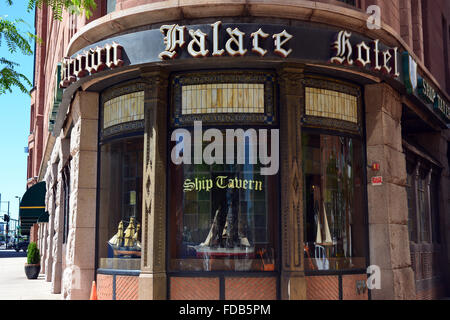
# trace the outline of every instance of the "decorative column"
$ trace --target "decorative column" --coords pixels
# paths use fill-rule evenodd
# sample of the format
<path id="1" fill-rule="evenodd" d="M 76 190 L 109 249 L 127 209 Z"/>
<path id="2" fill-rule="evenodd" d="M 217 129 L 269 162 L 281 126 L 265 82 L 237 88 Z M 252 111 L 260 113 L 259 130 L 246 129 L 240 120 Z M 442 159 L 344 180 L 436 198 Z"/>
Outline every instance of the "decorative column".
<path id="1" fill-rule="evenodd" d="M 53 272 L 53 236 L 55 213 L 58 203 L 57 199 L 55 196 L 54 188 L 57 188 L 58 180 L 58 167 L 60 160 L 59 156 L 60 144 L 60 138 L 58 137 L 55 142 L 50 159 L 50 173 L 51 183 L 47 186 L 50 193 L 49 198 L 49 218 L 48 227 L 50 231 L 47 240 L 48 244 L 46 250 L 46 281 L 49 282 L 51 281 Z"/>
<path id="2" fill-rule="evenodd" d="M 54 205 L 53 207 L 54 202 L 52 190 L 53 183 L 52 172 L 52 166 L 50 160 L 47 163 L 47 167 L 46 172 L 44 178 L 46 185 L 45 206 L 45 210 L 49 213 L 49 220 L 50 222 L 50 218 L 54 212 Z M 44 259 L 45 253 L 46 252 L 42 252 L 41 254 L 43 261 L 42 263 L 41 261 L 41 271 L 43 268 L 45 269 L 46 259 Z M 44 269 L 43 273 L 45 273 Z"/>
<path id="3" fill-rule="evenodd" d="M 53 239 L 52 254 L 53 258 L 52 273 L 52 293 L 56 294 L 61 292 L 62 264 L 62 249 L 63 239 L 64 217 L 63 180 L 63 169 L 67 162 L 70 154 L 70 139 L 60 139 L 59 156 L 60 160 L 58 164 L 57 187 L 54 202 L 54 213 L 53 218 L 54 222 L 53 233 Z"/>
<path id="4" fill-rule="evenodd" d="M 147 84 L 145 91 L 145 119 L 143 181 L 143 214 L 141 272 L 139 280 L 139 300 L 161 300 L 167 298 L 167 284 L 165 259 L 166 249 L 166 186 L 167 164 L 166 154 L 167 146 L 167 99 L 168 74 L 159 68 L 149 70 L 142 70 L 142 78 Z"/>
<path id="5" fill-rule="evenodd" d="M 368 200 L 370 264 L 379 266 L 381 273 L 381 289 L 375 289 L 371 291 L 372 299 L 415 299 L 415 292 L 414 275 L 411 266 L 408 227 L 408 215 L 407 196 L 405 187 L 407 178 L 405 157 L 402 146 L 401 118 L 402 112 L 402 105 L 399 94 L 388 85 L 383 83 L 365 86 L 367 162 L 369 164 L 375 162 L 380 164 L 380 171 L 376 172 L 368 171 L 368 184 L 367 188 Z M 374 175 L 383 177 L 383 185 L 372 185 L 370 181 Z"/>
<path id="6" fill-rule="evenodd" d="M 71 157 L 70 182 L 69 231 L 66 244 L 66 267 L 63 273 L 63 286 L 62 290 L 63 298 L 72 300 L 89 299 L 92 284 L 95 272 L 95 244 L 97 175 L 98 120 L 99 100 L 99 94 L 95 92 L 87 92 L 81 91 L 76 93 L 74 100 L 71 107 L 73 122 L 70 139 L 70 153 Z"/>
<path id="7" fill-rule="evenodd" d="M 285 65 L 278 71 L 280 88 L 280 123 L 281 191 L 281 230 L 282 234 L 281 271 L 281 299 L 290 300 L 299 300 L 306 299 L 306 282 L 304 274 L 303 243 L 303 190 L 301 142 L 301 112 L 300 103 L 304 100 L 303 80 L 304 76 L 302 68 Z"/>
<path id="8" fill-rule="evenodd" d="M 47 240 L 44 236 L 44 228 L 42 223 L 37 223 L 32 226 L 32 227 L 37 226 L 36 231 L 37 229 L 37 236 L 38 242 L 37 242 L 39 250 L 41 254 L 41 262 L 40 260 L 41 268 L 40 273 L 44 275 L 46 271 L 45 269 L 46 253 L 45 248 L 45 244 Z M 31 235 L 31 231 L 30 229 L 30 233 Z"/>

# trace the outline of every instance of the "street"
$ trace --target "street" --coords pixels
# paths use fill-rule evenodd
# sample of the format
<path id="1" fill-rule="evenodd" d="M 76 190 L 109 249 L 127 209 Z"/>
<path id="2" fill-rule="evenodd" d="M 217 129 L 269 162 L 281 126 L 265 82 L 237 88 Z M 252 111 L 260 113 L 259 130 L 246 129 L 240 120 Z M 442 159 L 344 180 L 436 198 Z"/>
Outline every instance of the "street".
<path id="1" fill-rule="evenodd" d="M 61 300 L 61 294 L 51 294 L 51 282 L 46 282 L 43 273 L 39 275 L 38 279 L 34 280 L 28 280 L 25 275 L 24 266 L 26 262 L 26 253 L 22 251 L 18 252 L 11 250 L 0 249 L 0 300 Z"/>

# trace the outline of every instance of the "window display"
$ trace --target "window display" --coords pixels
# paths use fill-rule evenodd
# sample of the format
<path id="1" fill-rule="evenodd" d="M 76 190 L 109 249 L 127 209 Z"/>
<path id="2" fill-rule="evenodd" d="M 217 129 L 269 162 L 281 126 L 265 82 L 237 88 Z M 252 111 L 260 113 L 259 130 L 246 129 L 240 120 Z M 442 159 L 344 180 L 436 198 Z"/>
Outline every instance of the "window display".
<path id="1" fill-rule="evenodd" d="M 110 142 L 101 146 L 100 175 L 100 196 L 98 231 L 98 240 L 99 268 L 136 270 L 140 270 L 141 243 L 142 197 L 143 143 L 143 137 L 134 137 Z"/>
<path id="2" fill-rule="evenodd" d="M 244 164 L 184 164 L 176 165 L 170 162 L 170 193 L 169 197 L 170 217 L 169 243 L 170 251 L 170 270 L 177 271 L 274 271 L 275 265 L 278 194 L 278 175 L 266 176 L 260 174 L 260 164 L 250 164 L 247 156 Z M 248 153 L 249 144 L 246 148 Z M 176 144 L 172 143 L 171 148 Z"/>
<path id="3" fill-rule="evenodd" d="M 361 269 L 366 267 L 367 230 L 365 220 L 365 210 L 363 204 L 364 195 L 363 190 L 363 176 L 364 170 L 362 157 L 363 153 L 361 142 L 355 138 L 309 133 L 303 133 L 303 159 L 305 202 L 304 226 L 305 230 L 305 270 L 332 270 Z"/>

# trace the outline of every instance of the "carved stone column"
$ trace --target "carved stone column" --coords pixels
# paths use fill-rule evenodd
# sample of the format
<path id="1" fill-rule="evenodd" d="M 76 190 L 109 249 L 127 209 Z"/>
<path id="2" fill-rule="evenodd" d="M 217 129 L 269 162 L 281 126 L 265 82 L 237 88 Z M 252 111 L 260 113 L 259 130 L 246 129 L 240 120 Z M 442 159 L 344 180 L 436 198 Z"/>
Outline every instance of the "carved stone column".
<path id="1" fill-rule="evenodd" d="M 53 274 L 53 235 L 55 216 L 55 212 L 58 206 L 58 202 L 53 191 L 53 188 L 57 188 L 58 180 L 58 167 L 60 160 L 59 156 L 60 144 L 60 138 L 58 137 L 55 142 L 50 161 L 51 167 L 51 185 L 49 185 L 50 197 L 51 201 L 50 203 L 51 211 L 49 211 L 49 220 L 48 224 L 49 232 L 45 254 L 46 256 L 45 264 L 46 274 L 46 281 L 49 282 L 51 281 Z"/>
<path id="2" fill-rule="evenodd" d="M 62 171 L 68 160 L 70 153 L 70 139 L 60 139 L 59 156 L 60 160 L 58 164 L 58 182 L 54 202 L 54 219 L 53 244 L 52 253 L 53 257 L 52 278 L 52 293 L 57 294 L 61 293 L 62 265 L 62 247 L 64 223 L 64 186 L 63 175 Z"/>
<path id="3" fill-rule="evenodd" d="M 147 85 L 145 91 L 145 121 L 143 179 L 142 248 L 141 271 L 139 282 L 139 299 L 145 300 L 166 299 L 167 285 L 165 257 L 166 251 L 166 182 L 167 162 L 166 158 L 167 142 L 167 96 L 168 76 L 163 70 L 157 69 L 142 70 L 142 76 Z"/>
<path id="4" fill-rule="evenodd" d="M 380 164 L 379 172 L 367 171 L 368 183 L 367 187 L 368 201 L 370 264 L 379 266 L 381 273 L 381 289 L 371 290 L 371 296 L 373 300 L 415 299 L 415 290 L 414 275 L 411 265 L 408 226 L 408 211 L 407 196 L 405 187 L 407 177 L 405 156 L 403 152 L 401 123 L 402 107 L 401 99 L 398 93 L 385 83 L 365 85 L 366 138 L 367 156 L 367 163 L 370 164 L 375 162 Z M 373 176 L 383 176 L 383 185 L 373 185 L 369 182 Z"/>
<path id="5" fill-rule="evenodd" d="M 97 176 L 98 117 L 99 109 L 99 94 L 94 92 L 77 91 L 71 106 L 73 121 L 70 139 L 70 156 L 72 156 L 70 174 L 69 229 L 66 245 L 64 269 L 62 277 L 62 294 L 64 299 L 77 300 L 84 300 L 89 298 L 95 271 L 95 243 Z"/>
<path id="6" fill-rule="evenodd" d="M 301 111 L 300 104 L 303 99 L 303 69 L 291 66 L 283 66 L 278 72 L 279 76 L 280 92 L 280 135 L 281 179 L 281 230 L 282 234 L 281 271 L 281 299 L 292 300 L 306 299 L 306 283 L 304 275 L 303 242 L 303 201 L 301 141 Z"/>

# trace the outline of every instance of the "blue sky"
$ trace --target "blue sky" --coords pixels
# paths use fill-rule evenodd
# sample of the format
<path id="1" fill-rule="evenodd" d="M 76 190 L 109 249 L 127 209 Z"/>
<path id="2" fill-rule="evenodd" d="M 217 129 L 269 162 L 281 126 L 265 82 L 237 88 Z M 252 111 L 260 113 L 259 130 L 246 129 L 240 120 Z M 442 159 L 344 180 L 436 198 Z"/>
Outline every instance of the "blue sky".
<path id="1" fill-rule="evenodd" d="M 28 143 L 30 112 L 30 96 L 17 89 L 10 93 L 0 95 L 0 191 L 2 200 L 1 209 L 2 213 L 7 210 L 7 204 L 2 201 L 10 201 L 10 212 L 11 218 L 17 219 L 18 215 L 18 200 L 14 196 L 22 196 L 26 189 L 27 159 L 27 155 L 24 150 Z M 0 0 L 0 16 L 5 16 L 9 19 L 21 18 L 26 21 L 28 25 L 22 25 L 21 30 L 34 33 L 34 12 L 27 12 L 26 7 L 26 1 L 22 0 L 15 0 L 15 5 L 11 7 L 7 5 L 5 0 Z M 32 81 L 33 77 L 33 56 L 25 56 L 19 53 L 11 55 L 4 44 L 0 48 L 0 56 L 14 61 L 20 64 L 18 71 L 24 74 Z"/>

